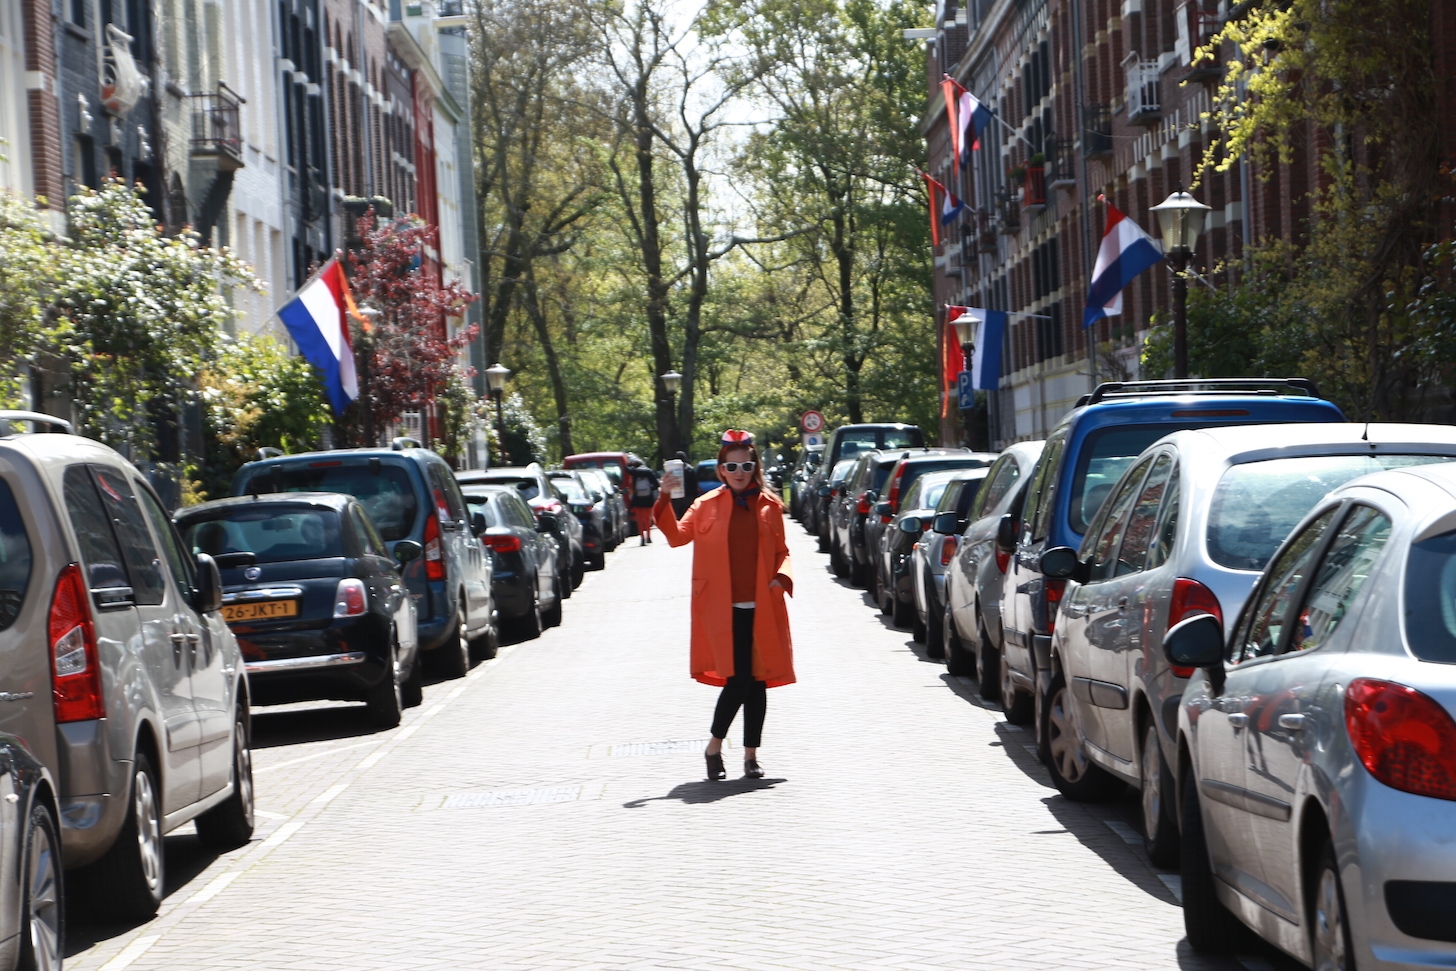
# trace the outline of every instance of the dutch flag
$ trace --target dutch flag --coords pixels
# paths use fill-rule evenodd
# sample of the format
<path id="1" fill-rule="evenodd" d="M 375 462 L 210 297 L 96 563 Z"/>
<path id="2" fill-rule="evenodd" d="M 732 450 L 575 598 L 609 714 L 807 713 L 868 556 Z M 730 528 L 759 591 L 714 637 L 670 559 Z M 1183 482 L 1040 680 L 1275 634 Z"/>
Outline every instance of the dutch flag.
<path id="1" fill-rule="evenodd" d="M 968 141 L 971 150 L 980 149 L 980 136 L 993 117 L 992 112 L 963 86 L 948 75 L 944 75 L 942 85 L 953 152 L 957 166 L 964 167 L 969 165 Z"/>
<path id="2" fill-rule="evenodd" d="M 938 246 L 940 242 L 940 226 L 949 224 L 960 215 L 964 208 L 963 203 L 940 182 L 927 173 L 920 171 L 920 175 L 927 185 L 931 215 L 931 224 L 932 246 Z"/>
<path id="3" fill-rule="evenodd" d="M 1108 316 L 1122 313 L 1122 290 L 1139 274 L 1165 259 L 1159 245 L 1132 220 L 1109 203 L 1107 222 L 1093 273 L 1083 320 L 1084 328 Z"/>
<path id="4" fill-rule="evenodd" d="M 968 307 L 947 307 L 947 324 L 953 323 L 963 315 L 977 321 L 972 358 L 968 363 L 973 390 L 995 390 L 999 388 L 999 381 L 1004 337 L 1010 316 L 1008 312 Z"/>
<path id="5" fill-rule="evenodd" d="M 294 297 L 277 312 L 303 356 L 322 372 L 327 393 L 335 413 L 341 413 L 359 394 L 356 366 L 347 324 L 347 314 L 355 311 L 342 265 L 336 257 L 326 262 L 314 277 L 299 290 Z"/>

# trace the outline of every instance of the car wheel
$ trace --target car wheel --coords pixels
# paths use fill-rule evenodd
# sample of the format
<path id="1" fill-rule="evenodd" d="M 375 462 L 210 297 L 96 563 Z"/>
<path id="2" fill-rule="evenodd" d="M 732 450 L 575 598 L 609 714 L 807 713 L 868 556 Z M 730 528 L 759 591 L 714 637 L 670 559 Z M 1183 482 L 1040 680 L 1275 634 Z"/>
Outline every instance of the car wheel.
<path id="1" fill-rule="evenodd" d="M 233 793 L 227 800 L 198 817 L 195 822 L 198 838 L 204 845 L 214 849 L 227 850 L 245 845 L 251 839 L 254 829 L 254 792 L 249 725 L 247 711 L 241 707 L 234 722 L 234 754 L 232 772 Z"/>
<path id="2" fill-rule="evenodd" d="M 946 658 L 944 630 L 942 622 L 944 613 L 935 609 L 934 603 L 929 599 L 929 592 L 931 588 L 927 585 L 927 614 L 923 623 L 925 641 L 928 657 L 939 659 Z"/>
<path id="3" fill-rule="evenodd" d="M 605 569 L 605 547 L 595 554 L 590 561 L 588 568 L 593 571 L 600 571 Z"/>
<path id="4" fill-rule="evenodd" d="M 493 613 L 492 620 L 485 633 L 471 643 L 472 661 L 482 661 L 496 657 L 500 646 L 500 624 L 497 616 Z"/>
<path id="5" fill-rule="evenodd" d="M 943 653 L 947 667 L 947 671 L 951 676 L 963 677 L 971 675 L 975 669 L 971 656 L 958 635 L 951 607 L 947 604 L 940 625 L 943 647 Z"/>
<path id="6" fill-rule="evenodd" d="M 845 562 L 837 543 L 832 543 L 830 553 L 830 562 L 831 568 L 835 576 L 843 578 L 847 576 L 849 572 L 848 566 Z"/>
<path id="7" fill-rule="evenodd" d="M 423 664 L 420 652 L 416 649 L 409 676 L 402 686 L 402 699 L 405 708 L 417 707 L 423 703 Z"/>
<path id="8" fill-rule="evenodd" d="M 370 723 L 376 727 L 386 729 L 396 727 L 400 722 L 404 705 L 399 667 L 397 646 L 392 637 L 387 660 L 386 671 L 378 683 L 369 689 L 365 697 L 367 716 Z"/>
<path id="9" fill-rule="evenodd" d="M 555 597 L 553 605 L 549 610 L 543 613 L 542 618 L 545 627 L 557 627 L 561 625 L 563 618 L 562 589 L 563 585 L 558 577 L 555 583 Z"/>
<path id="10" fill-rule="evenodd" d="M 471 655 L 467 624 L 464 608 L 464 599 L 462 594 L 457 612 L 457 627 L 455 635 L 435 651 L 442 673 L 446 679 L 456 679 L 467 676 L 471 665 Z"/>
<path id="11" fill-rule="evenodd" d="M 583 552 L 581 556 L 574 558 L 574 563 L 570 577 L 570 589 L 563 594 L 563 598 L 570 596 L 572 591 L 583 582 L 587 567 L 585 553 Z"/>
<path id="12" fill-rule="evenodd" d="M 1045 723 L 1042 734 L 1046 740 L 1049 757 L 1047 762 L 1054 784 L 1064 797 L 1081 803 L 1107 798 L 1119 783 L 1116 779 L 1087 758 L 1079 733 L 1069 691 L 1063 675 L 1059 673 L 1053 677 L 1043 715 Z"/>
<path id="13" fill-rule="evenodd" d="M 576 557 L 568 555 L 565 568 L 558 561 L 557 568 L 558 576 L 565 576 L 569 578 L 575 578 L 578 568 Z M 572 582 L 563 585 L 564 589 L 564 597 L 569 599 L 575 587 L 581 581 L 572 579 Z"/>
<path id="14" fill-rule="evenodd" d="M 1146 850 L 1151 862 L 1158 867 L 1171 868 L 1178 866 L 1178 829 L 1176 820 L 1173 816 L 1171 796 L 1173 789 L 1172 775 L 1162 754 L 1158 728 L 1151 718 L 1145 729 L 1141 757 L 1142 774 L 1141 787 L 1141 800 Z"/>
<path id="15" fill-rule="evenodd" d="M 1333 844 L 1327 839 L 1321 851 L 1317 878 L 1314 883 L 1314 897 L 1311 909 L 1311 928 L 1315 971 L 1354 971 L 1355 965 L 1350 937 L 1348 914 L 1343 896 Z"/>
<path id="16" fill-rule="evenodd" d="M 876 571 L 873 590 L 879 612 L 883 615 L 889 616 L 892 612 L 892 607 L 889 599 Z"/>
<path id="17" fill-rule="evenodd" d="M 543 616 L 538 599 L 533 604 L 531 609 L 522 617 L 516 621 L 517 634 L 520 640 L 532 640 L 540 637 L 544 629 Z"/>
<path id="18" fill-rule="evenodd" d="M 1000 699 L 1008 722 L 1015 725 L 1023 725 L 1032 723 L 1034 712 L 1034 701 L 1032 697 L 1016 688 L 1009 665 L 1003 663 L 999 665 L 1000 671 Z"/>
<path id="19" fill-rule="evenodd" d="M 161 903 L 164 887 L 164 865 L 160 795 L 156 782 L 157 777 L 146 754 L 140 751 L 135 755 L 126 820 L 114 843 L 99 863 L 95 884 L 107 897 L 105 909 L 115 916 L 127 920 L 144 921 L 155 915 Z"/>
<path id="20" fill-rule="evenodd" d="M 62 968 L 64 941 L 63 873 L 56 824 L 47 807 L 38 804 L 32 807 L 26 836 L 23 878 L 25 882 L 21 921 L 21 955 L 17 966 L 24 971 L 49 971 Z"/>
<path id="21" fill-rule="evenodd" d="M 1205 836 L 1200 800 L 1194 771 L 1190 765 L 1182 787 L 1180 838 L 1180 868 L 1183 915 L 1187 939 L 1194 950 L 1205 953 L 1226 953 L 1246 939 L 1247 932 L 1238 920 L 1218 899 Z"/>
<path id="22" fill-rule="evenodd" d="M 891 603 L 892 611 L 892 620 L 895 626 L 902 629 L 910 629 L 916 621 L 914 606 L 901 601 L 892 583 L 889 590 L 888 597 Z"/>
<path id="23" fill-rule="evenodd" d="M 852 587 L 863 588 L 867 587 L 867 572 L 865 566 L 857 561 L 852 553 L 847 557 L 848 579 Z"/>
<path id="24" fill-rule="evenodd" d="M 823 553 L 828 552 L 830 548 L 827 530 L 816 528 L 817 542 L 817 551 Z"/>
<path id="25" fill-rule="evenodd" d="M 1000 661 L 999 652 L 991 645 L 982 617 L 977 613 L 978 649 L 974 652 L 975 660 L 975 674 L 978 684 L 978 691 L 983 699 L 993 701 L 1000 699 Z"/>

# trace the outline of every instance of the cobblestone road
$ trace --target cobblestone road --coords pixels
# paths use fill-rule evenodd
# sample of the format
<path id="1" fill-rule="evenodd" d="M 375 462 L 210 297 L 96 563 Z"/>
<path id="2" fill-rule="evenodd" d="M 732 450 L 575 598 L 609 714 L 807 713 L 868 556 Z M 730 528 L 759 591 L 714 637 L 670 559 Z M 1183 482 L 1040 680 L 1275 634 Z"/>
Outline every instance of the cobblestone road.
<path id="1" fill-rule="evenodd" d="M 1135 830 L 1135 802 L 1082 807 L 1061 799 L 1029 751 L 1031 739 L 876 615 L 862 594 L 834 580 L 802 530 L 789 527 L 799 584 L 791 609 L 800 684 L 770 691 L 761 782 L 703 783 L 701 752 L 716 692 L 687 678 L 688 550 L 626 545 L 566 603 L 564 625 L 476 667 L 466 680 L 432 685 L 399 729 L 374 734 L 347 708 L 257 712 L 259 830 L 249 847 L 214 857 L 186 833 L 168 837 L 169 895 L 158 918 L 140 927 L 115 927 L 84 913 L 73 914 L 68 967 L 75 969 L 480 969 L 707 968 L 1285 969 L 1294 966 L 1270 953 L 1212 962 L 1192 954 L 1182 936 L 1175 878 L 1150 868 Z M 726 754 L 732 776 L 742 759 L 737 736 Z"/>

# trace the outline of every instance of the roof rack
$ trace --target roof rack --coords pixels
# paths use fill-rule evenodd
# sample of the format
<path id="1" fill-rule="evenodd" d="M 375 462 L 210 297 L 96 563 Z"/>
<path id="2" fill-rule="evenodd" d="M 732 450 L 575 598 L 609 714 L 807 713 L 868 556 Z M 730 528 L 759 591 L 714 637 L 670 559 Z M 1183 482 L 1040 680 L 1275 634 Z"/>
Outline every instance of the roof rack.
<path id="1" fill-rule="evenodd" d="M 40 425 L 45 425 L 66 434 L 74 434 L 74 428 L 71 422 L 63 419 L 37 412 L 20 410 L 0 410 L 0 422 L 10 423 L 31 422 Z"/>
<path id="2" fill-rule="evenodd" d="M 1081 396 L 1076 407 L 1094 404 L 1112 397 L 1139 397 L 1165 395 L 1208 394 L 1221 394 L 1240 391 L 1257 394 L 1284 394 L 1291 393 L 1318 398 L 1322 397 L 1313 381 L 1305 378 L 1204 378 L 1118 382 L 1103 382 L 1090 394 Z"/>

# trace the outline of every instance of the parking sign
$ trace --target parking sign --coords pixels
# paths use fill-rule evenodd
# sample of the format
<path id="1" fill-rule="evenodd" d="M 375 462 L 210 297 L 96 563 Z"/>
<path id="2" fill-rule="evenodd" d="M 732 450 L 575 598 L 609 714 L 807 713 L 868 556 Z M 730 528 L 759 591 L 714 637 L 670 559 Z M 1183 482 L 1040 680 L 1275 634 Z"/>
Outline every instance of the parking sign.
<path id="1" fill-rule="evenodd" d="M 957 378 L 958 406 L 960 410 L 972 410 L 975 406 L 975 394 L 972 384 L 972 374 L 968 371 L 960 371 Z"/>

